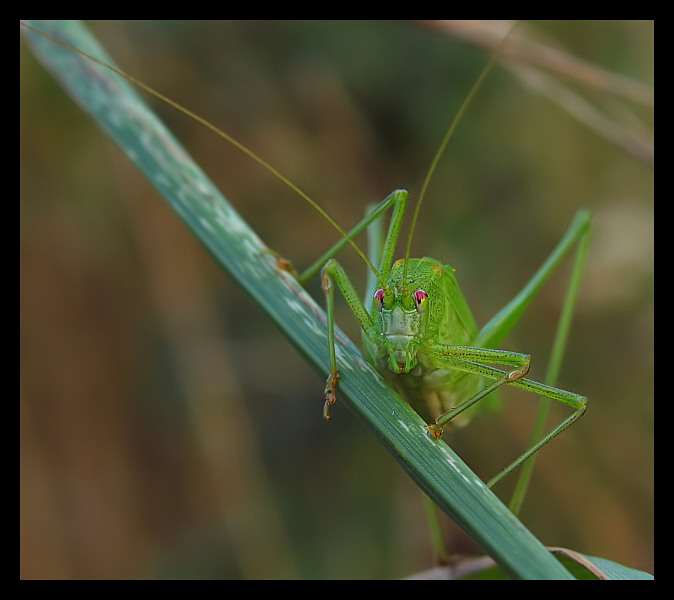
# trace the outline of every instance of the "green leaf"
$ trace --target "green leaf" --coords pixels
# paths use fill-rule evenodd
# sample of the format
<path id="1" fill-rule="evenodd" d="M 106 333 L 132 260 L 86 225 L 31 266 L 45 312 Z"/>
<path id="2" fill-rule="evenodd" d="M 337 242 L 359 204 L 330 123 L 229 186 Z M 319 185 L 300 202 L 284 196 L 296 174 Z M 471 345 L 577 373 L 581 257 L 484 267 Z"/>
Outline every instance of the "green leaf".
<path id="1" fill-rule="evenodd" d="M 260 239 L 239 216 L 127 82 L 109 70 L 66 48 L 24 29 L 25 34 L 38 57 L 75 99 L 99 124 L 141 170 L 225 270 L 277 325 L 287 338 L 321 375 L 327 376 L 328 360 L 325 313 L 290 274 L 277 268 L 276 260 Z M 424 422 L 380 377 L 345 335 L 336 330 L 340 400 L 356 412 L 431 499 L 453 519 L 512 577 L 534 579 L 571 579 L 571 575 L 518 520 L 445 443 L 430 436 Z M 71 21 L 27 21 L 30 25 L 108 63 L 113 62 L 80 23 Z"/>
<path id="2" fill-rule="evenodd" d="M 624 580 L 651 580 L 655 578 L 648 573 L 621 565 L 607 559 L 589 556 L 570 550 L 562 548 L 552 548 L 550 549 L 562 564 L 578 579 Z"/>
<path id="3" fill-rule="evenodd" d="M 623 566 L 610 560 L 584 555 L 574 551 L 562 548 L 549 548 L 550 552 L 578 579 L 583 580 L 654 580 L 653 576 L 645 572 Z M 459 579 L 482 580 L 500 580 L 507 579 L 506 573 L 488 557 L 472 557 L 449 565 L 436 567 L 406 578 L 417 580 L 455 580 Z"/>

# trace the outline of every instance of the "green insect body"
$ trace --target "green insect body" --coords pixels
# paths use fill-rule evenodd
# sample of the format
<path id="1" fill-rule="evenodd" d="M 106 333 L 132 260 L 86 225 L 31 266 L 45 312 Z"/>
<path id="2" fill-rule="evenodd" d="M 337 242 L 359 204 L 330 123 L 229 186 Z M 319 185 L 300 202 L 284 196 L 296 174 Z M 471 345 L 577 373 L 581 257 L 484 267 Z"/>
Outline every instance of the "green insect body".
<path id="1" fill-rule="evenodd" d="M 384 343 L 372 343 L 365 336 L 365 352 L 371 363 L 390 381 L 425 420 L 430 421 L 478 391 L 481 384 L 480 378 L 467 376 L 464 372 L 445 368 L 442 361 L 442 345 L 469 346 L 477 334 L 477 325 L 458 285 L 453 268 L 429 257 L 419 259 L 410 259 L 407 266 L 407 282 L 403 280 L 405 268 L 404 258 L 395 262 L 388 279 L 386 292 L 383 288 L 374 293 L 371 313 L 380 338 L 388 341 L 393 352 Z"/>
<path id="2" fill-rule="evenodd" d="M 390 227 L 380 255 L 370 257 L 369 264 L 380 287 L 367 300 L 371 307 L 368 312 L 338 260 L 330 258 L 322 269 L 322 285 L 326 298 L 330 371 L 325 388 L 324 418 L 330 419 L 330 406 L 335 403 L 339 377 L 334 340 L 334 288 L 339 289 L 362 327 L 365 352 L 370 361 L 384 377 L 390 381 L 429 424 L 429 433 L 436 438 L 441 436 L 446 424 L 466 422 L 466 411 L 503 385 L 510 385 L 566 404 L 574 408 L 574 412 L 532 446 L 488 483 L 494 485 L 585 413 L 587 397 L 526 378 L 531 360 L 529 355 L 496 348 L 515 324 L 540 289 L 573 247 L 578 248 L 555 344 L 558 349 L 563 349 L 586 255 L 590 229 L 590 216 L 585 210 L 579 212 L 554 250 L 521 291 L 479 331 L 451 267 L 431 258 L 392 260 L 407 204 L 408 192 L 396 189 L 348 235 L 361 231 L 376 220 L 386 208 L 393 207 Z M 333 256 L 339 248 L 335 247 L 326 255 Z M 491 364 L 507 367 L 506 371 L 495 367 Z"/>

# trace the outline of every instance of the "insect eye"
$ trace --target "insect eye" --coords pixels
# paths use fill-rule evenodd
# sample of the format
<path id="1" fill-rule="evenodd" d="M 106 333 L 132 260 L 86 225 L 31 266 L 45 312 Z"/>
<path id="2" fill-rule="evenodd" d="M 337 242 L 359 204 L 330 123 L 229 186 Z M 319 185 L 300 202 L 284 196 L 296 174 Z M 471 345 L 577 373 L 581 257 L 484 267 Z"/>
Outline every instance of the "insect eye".
<path id="1" fill-rule="evenodd" d="M 385 293 L 384 289 L 378 289 L 374 294 L 374 299 L 378 301 L 378 303 L 377 307 L 380 312 L 382 308 L 384 300 Z"/>
<path id="2" fill-rule="evenodd" d="M 414 292 L 414 298 L 416 305 L 417 311 L 420 313 L 424 313 L 428 299 L 428 295 L 425 291 L 420 289 Z"/>

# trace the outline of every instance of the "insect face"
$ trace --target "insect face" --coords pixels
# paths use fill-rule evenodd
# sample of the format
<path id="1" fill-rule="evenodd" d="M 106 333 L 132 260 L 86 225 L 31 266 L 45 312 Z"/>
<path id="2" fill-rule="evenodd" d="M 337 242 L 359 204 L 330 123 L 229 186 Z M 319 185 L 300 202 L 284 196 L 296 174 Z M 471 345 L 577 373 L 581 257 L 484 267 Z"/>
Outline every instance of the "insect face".
<path id="1" fill-rule="evenodd" d="M 422 289 L 416 290 L 410 293 L 394 286 L 391 291 L 387 293 L 382 289 L 375 291 L 375 303 L 378 309 L 378 324 L 381 337 L 389 342 L 391 348 L 388 367 L 393 373 L 410 372 L 417 365 L 417 350 L 424 336 L 427 314 L 425 310 L 428 300 L 428 294 Z"/>
<path id="2" fill-rule="evenodd" d="M 390 371 L 396 373 L 409 373 L 417 366 L 418 360 L 417 354 L 427 335 L 427 327 L 437 284 L 436 280 L 442 273 L 442 265 L 436 261 L 426 258 L 409 260 L 406 280 L 405 275 L 404 261 L 400 260 L 393 265 L 386 287 L 375 292 L 373 313 L 382 342 L 380 361 L 388 363 L 384 366 Z"/>

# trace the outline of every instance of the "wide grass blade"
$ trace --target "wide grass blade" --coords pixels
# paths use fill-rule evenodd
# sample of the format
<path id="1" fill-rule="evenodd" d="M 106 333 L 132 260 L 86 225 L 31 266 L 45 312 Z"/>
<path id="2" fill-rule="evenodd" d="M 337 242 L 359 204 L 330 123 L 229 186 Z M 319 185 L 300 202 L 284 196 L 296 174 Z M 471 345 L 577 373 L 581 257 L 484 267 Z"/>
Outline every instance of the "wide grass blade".
<path id="1" fill-rule="evenodd" d="M 75 99 L 122 148 L 229 274 L 279 327 L 287 338 L 324 377 L 329 372 L 325 313 L 289 274 L 278 269 L 274 256 L 266 253 L 266 246 L 233 209 L 126 81 L 105 68 L 24 28 L 24 32 L 38 57 Z M 340 332 L 336 330 L 340 399 L 359 414 L 422 489 L 513 577 L 559 579 L 573 577 L 520 522 L 442 440 L 434 440 L 427 432 L 426 424 L 377 374 L 354 345 Z M 30 25 L 107 62 L 113 62 L 78 21 L 27 21 Z M 317 377 L 317 404 L 323 386 Z"/>

